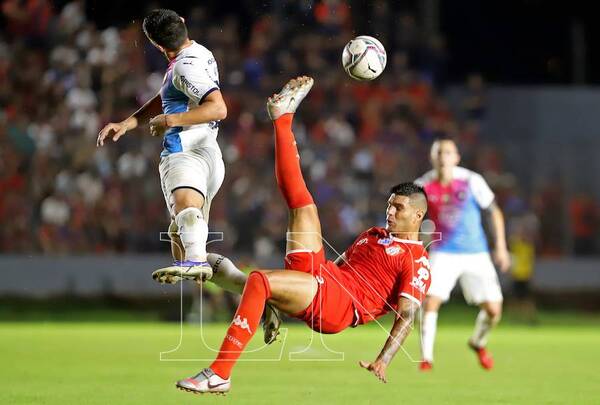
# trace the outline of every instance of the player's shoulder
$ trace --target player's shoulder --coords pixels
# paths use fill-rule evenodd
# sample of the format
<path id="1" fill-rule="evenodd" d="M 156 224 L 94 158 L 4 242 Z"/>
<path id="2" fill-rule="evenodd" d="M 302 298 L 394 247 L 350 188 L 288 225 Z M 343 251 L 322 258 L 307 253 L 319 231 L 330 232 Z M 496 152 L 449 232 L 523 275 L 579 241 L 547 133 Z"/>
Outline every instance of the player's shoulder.
<path id="1" fill-rule="evenodd" d="M 385 228 L 379 227 L 371 227 L 362 233 L 361 235 L 381 236 L 383 237 L 388 236 L 388 233 Z"/>
<path id="2" fill-rule="evenodd" d="M 487 183 L 483 176 L 476 172 L 463 167 L 456 167 L 453 174 L 455 179 L 464 181 L 468 183 L 473 190 L 479 190 L 488 188 Z"/>
<path id="3" fill-rule="evenodd" d="M 436 174 L 435 170 L 432 169 L 427 172 L 420 177 L 415 180 L 414 179 L 414 183 L 422 187 L 423 187 L 432 182 L 436 180 Z"/>
<path id="4" fill-rule="evenodd" d="M 399 240 L 399 241 L 406 249 L 408 251 L 412 254 L 411 255 L 419 257 L 424 254 L 426 255 L 427 253 L 422 241 L 404 240 Z"/>
<path id="5" fill-rule="evenodd" d="M 173 68 L 176 72 L 180 72 L 216 63 L 215 59 L 211 51 L 204 46 L 196 42 L 191 45 L 182 51 L 182 53 L 178 56 Z"/>
<path id="6" fill-rule="evenodd" d="M 454 179 L 459 180 L 470 181 L 468 182 L 483 180 L 483 176 L 480 174 L 472 170 L 466 168 L 464 167 L 458 166 L 453 169 L 453 175 Z"/>

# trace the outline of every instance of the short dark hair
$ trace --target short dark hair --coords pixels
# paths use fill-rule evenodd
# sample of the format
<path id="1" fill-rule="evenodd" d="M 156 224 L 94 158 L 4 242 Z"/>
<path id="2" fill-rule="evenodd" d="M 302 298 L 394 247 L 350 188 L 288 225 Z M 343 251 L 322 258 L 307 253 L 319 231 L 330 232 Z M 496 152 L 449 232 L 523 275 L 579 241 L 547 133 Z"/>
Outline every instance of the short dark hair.
<path id="1" fill-rule="evenodd" d="M 155 43 L 168 50 L 176 50 L 180 48 L 188 37 L 188 33 L 186 25 L 175 11 L 167 9 L 155 9 L 144 19 L 143 24 L 144 33 Z"/>
<path id="2" fill-rule="evenodd" d="M 404 182 L 391 187 L 389 191 L 391 195 L 392 194 L 410 197 L 417 194 L 420 198 L 418 198 L 418 204 L 424 205 L 423 209 L 427 212 L 427 196 L 426 192 L 424 188 L 412 182 Z"/>
<path id="3" fill-rule="evenodd" d="M 450 141 L 456 144 L 457 144 L 457 142 L 456 137 L 450 134 L 443 132 L 439 133 L 434 137 L 434 142 L 446 141 Z"/>

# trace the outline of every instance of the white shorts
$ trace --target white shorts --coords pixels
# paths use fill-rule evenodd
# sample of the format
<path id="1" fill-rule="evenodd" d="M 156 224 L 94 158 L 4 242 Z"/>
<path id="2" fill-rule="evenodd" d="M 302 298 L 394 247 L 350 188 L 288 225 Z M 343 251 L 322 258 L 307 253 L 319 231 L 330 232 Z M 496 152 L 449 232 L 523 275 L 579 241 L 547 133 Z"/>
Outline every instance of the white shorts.
<path id="1" fill-rule="evenodd" d="M 224 178 L 224 164 L 220 150 L 212 147 L 204 147 L 191 150 L 174 153 L 161 158 L 159 169 L 161 186 L 167 206 L 172 218 L 175 218 L 174 206 L 173 191 L 179 188 L 192 188 L 202 193 L 205 199 L 205 203 L 202 210 L 205 220 L 208 222 L 211 201 L 219 190 Z"/>
<path id="2" fill-rule="evenodd" d="M 444 301 L 448 300 L 451 292 L 459 279 L 464 298 L 468 303 L 477 305 L 486 302 L 501 302 L 503 298 L 497 274 L 489 253 L 485 252 L 472 254 L 464 254 L 441 252 L 430 252 L 431 276 L 432 280 L 427 296 L 436 296 Z"/>

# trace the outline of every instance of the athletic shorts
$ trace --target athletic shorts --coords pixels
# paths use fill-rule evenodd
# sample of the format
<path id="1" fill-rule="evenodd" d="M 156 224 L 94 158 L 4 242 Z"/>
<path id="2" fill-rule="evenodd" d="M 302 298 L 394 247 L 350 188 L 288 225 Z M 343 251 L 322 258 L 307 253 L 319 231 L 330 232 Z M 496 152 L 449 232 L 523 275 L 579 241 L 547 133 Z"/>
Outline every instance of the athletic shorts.
<path id="1" fill-rule="evenodd" d="M 170 154 L 161 158 L 159 166 L 161 185 L 165 200 L 171 216 L 175 218 L 173 191 L 179 188 L 192 188 L 202 193 L 205 199 L 205 203 L 202 210 L 205 219 L 208 223 L 211 202 L 218 191 L 224 179 L 224 165 L 221 153 L 218 148 L 210 147 L 202 147 L 196 149 L 180 152 Z"/>
<path id="2" fill-rule="evenodd" d="M 292 316 L 305 322 L 311 329 L 324 334 L 331 334 L 338 333 L 348 327 L 356 324 L 357 315 L 349 293 L 341 283 L 342 278 L 341 271 L 334 263 L 325 259 L 324 250 L 317 252 L 302 250 L 295 250 L 287 253 L 285 259 L 285 269 L 294 270 L 312 274 L 318 283 L 318 290 L 311 304 L 303 311 Z"/>
<path id="3" fill-rule="evenodd" d="M 503 297 L 497 274 L 489 253 L 485 252 L 472 254 L 437 252 L 429 253 L 429 258 L 431 266 L 431 283 L 427 296 L 436 296 L 444 301 L 448 300 L 452 290 L 459 280 L 465 300 L 469 303 L 476 305 L 486 302 L 503 302 Z"/>

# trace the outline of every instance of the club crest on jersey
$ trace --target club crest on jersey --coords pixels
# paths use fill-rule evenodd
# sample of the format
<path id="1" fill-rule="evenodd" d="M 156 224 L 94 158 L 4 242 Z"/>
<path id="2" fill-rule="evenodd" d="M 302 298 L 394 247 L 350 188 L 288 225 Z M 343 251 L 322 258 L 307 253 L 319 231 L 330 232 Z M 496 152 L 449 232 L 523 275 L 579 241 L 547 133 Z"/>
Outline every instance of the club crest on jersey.
<path id="1" fill-rule="evenodd" d="M 386 253 L 391 256 L 394 256 L 404 252 L 402 248 L 399 246 L 390 246 L 385 249 Z"/>
<path id="2" fill-rule="evenodd" d="M 368 242 L 368 238 L 365 238 L 361 239 L 361 240 L 357 242 L 357 246 L 359 246 L 367 243 Z"/>
<path id="3" fill-rule="evenodd" d="M 392 244 L 393 240 L 391 238 L 387 237 L 385 238 L 378 239 L 377 243 L 384 246 L 388 246 L 388 245 Z"/>

